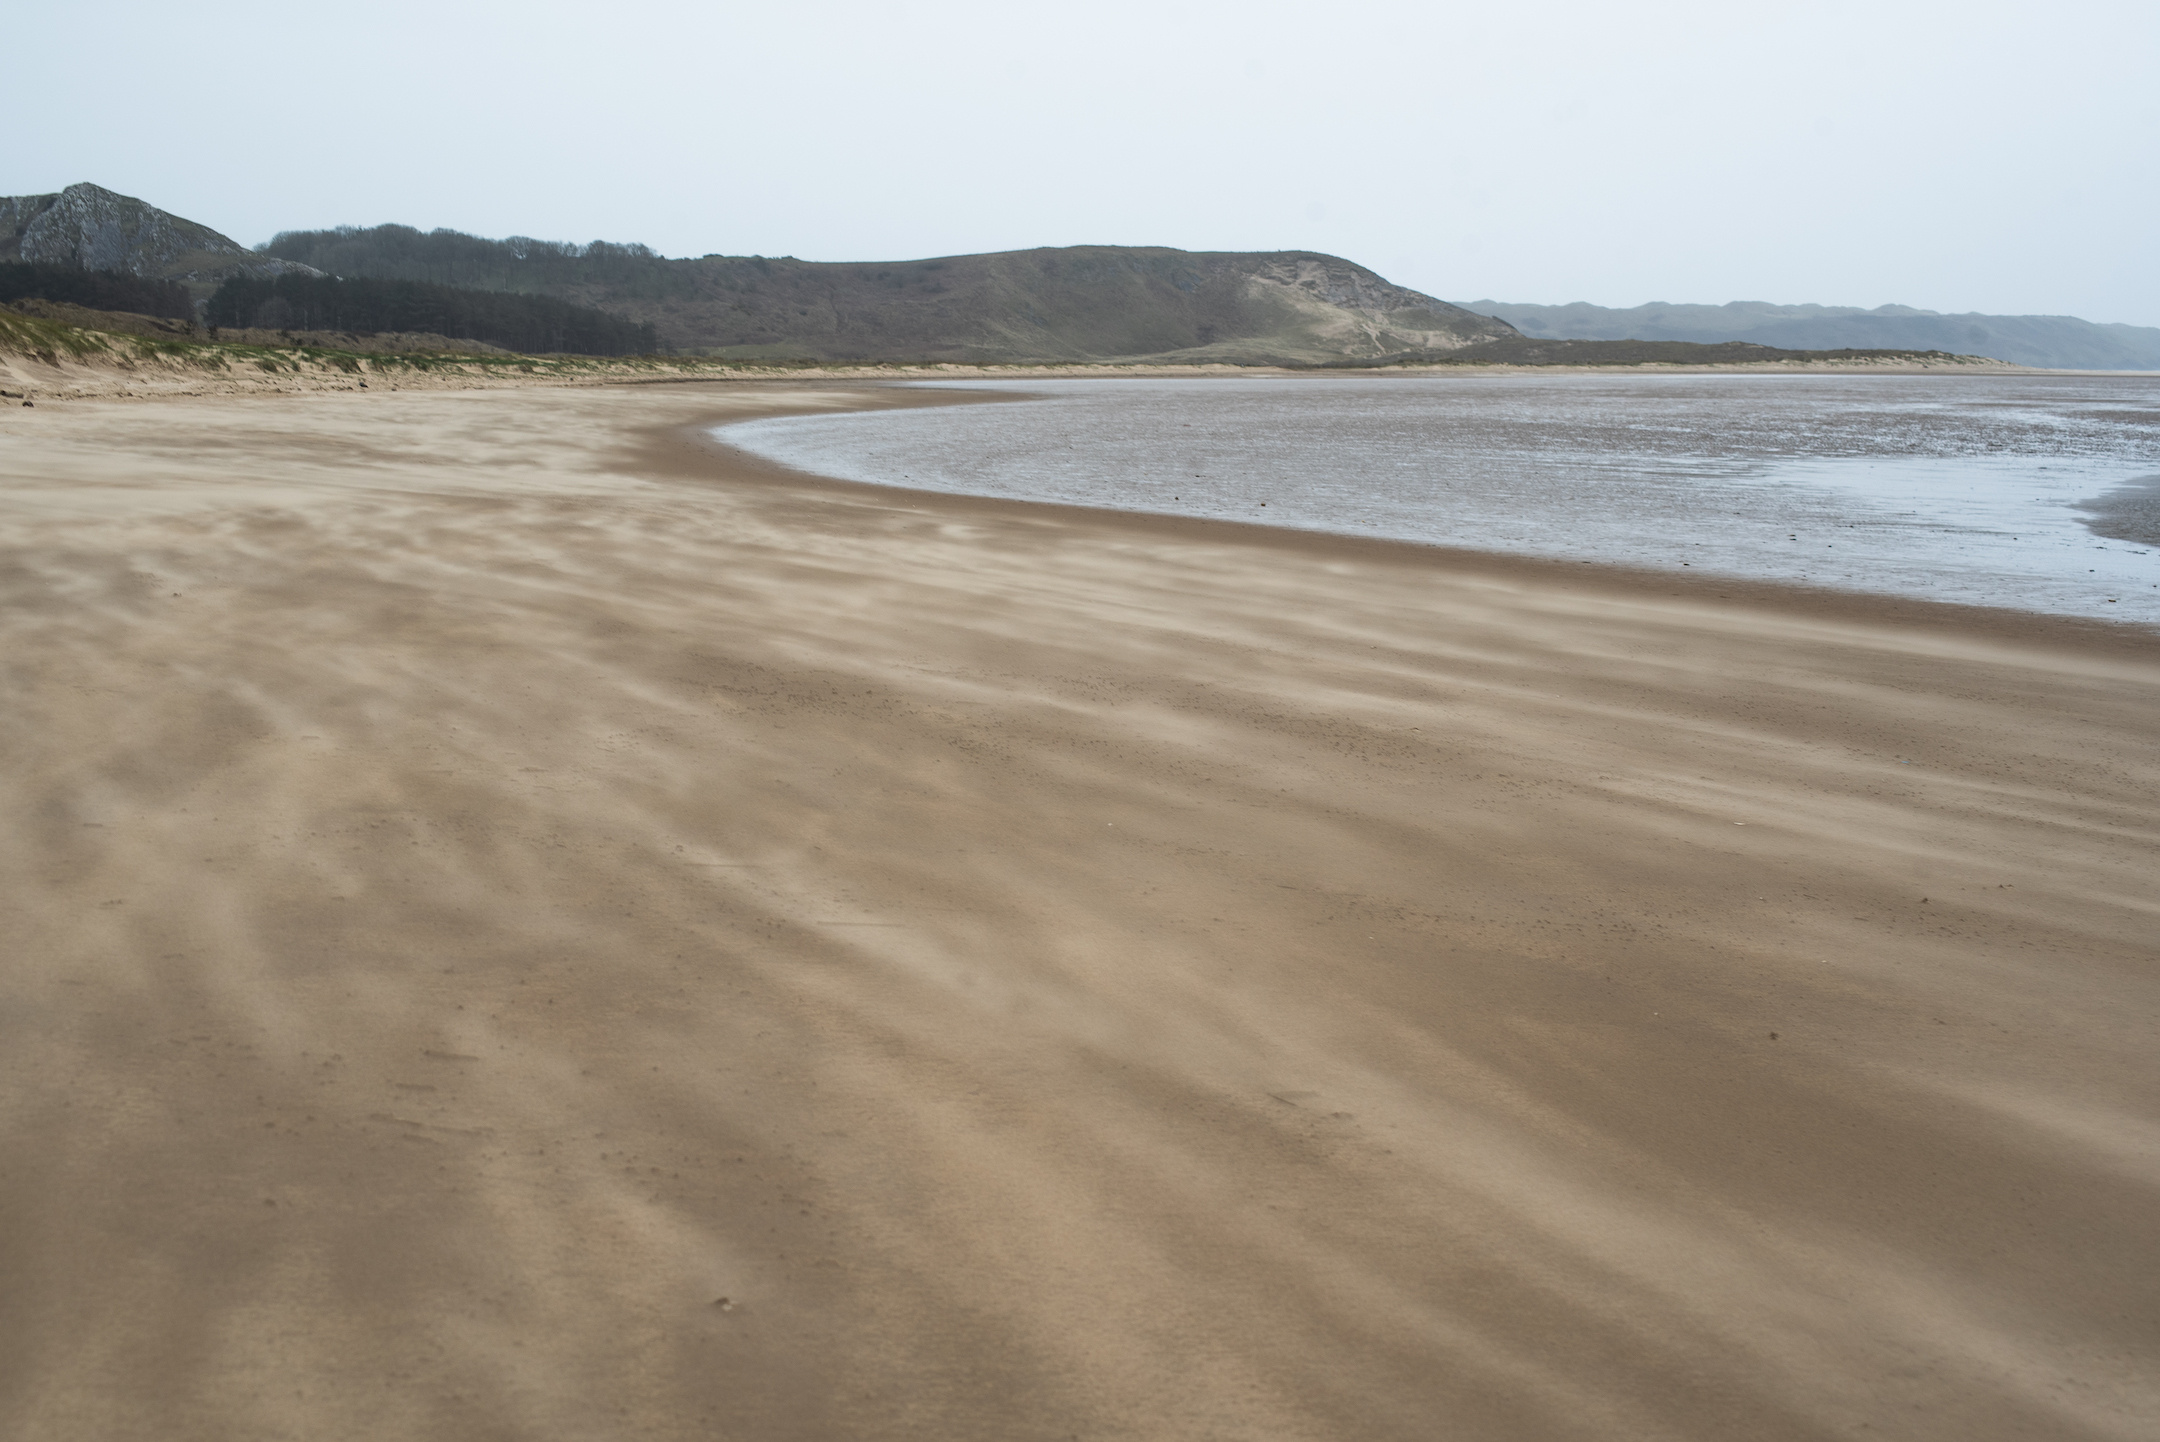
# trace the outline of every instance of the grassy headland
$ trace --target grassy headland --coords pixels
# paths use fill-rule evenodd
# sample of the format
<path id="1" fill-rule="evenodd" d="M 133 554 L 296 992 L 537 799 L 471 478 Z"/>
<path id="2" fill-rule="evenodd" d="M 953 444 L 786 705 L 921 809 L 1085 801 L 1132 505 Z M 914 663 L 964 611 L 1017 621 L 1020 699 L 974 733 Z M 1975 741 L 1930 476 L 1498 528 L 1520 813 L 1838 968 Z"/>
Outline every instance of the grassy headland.
<path id="1" fill-rule="evenodd" d="M 1293 365 L 1452 347 L 1516 335 L 1512 326 L 1401 286 L 1343 258 L 1310 252 L 1192 252 L 1162 247 L 1078 246 L 888 262 L 828 263 L 759 256 L 661 257 L 642 245 L 570 245 L 519 238 L 497 241 L 450 232 L 381 227 L 282 233 L 267 248 L 268 255 L 344 276 L 367 276 L 559 297 L 653 325 L 664 348 L 681 353 L 742 360 L 805 359 L 828 362 L 1080 363 L 1143 362 Z"/>

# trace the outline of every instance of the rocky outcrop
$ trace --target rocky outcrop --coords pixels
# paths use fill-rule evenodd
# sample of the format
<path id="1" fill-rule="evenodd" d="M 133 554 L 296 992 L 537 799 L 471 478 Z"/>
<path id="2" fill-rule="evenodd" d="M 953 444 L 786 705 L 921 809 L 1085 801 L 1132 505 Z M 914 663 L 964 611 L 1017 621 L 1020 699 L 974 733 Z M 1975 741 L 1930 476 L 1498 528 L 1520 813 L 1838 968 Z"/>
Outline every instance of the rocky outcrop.
<path id="1" fill-rule="evenodd" d="M 317 274 L 311 267 L 258 254 L 208 227 L 92 184 L 80 183 L 54 194 L 0 197 L 0 260 L 70 265 L 185 282 L 200 292 L 234 275 L 271 276 L 293 271 Z"/>

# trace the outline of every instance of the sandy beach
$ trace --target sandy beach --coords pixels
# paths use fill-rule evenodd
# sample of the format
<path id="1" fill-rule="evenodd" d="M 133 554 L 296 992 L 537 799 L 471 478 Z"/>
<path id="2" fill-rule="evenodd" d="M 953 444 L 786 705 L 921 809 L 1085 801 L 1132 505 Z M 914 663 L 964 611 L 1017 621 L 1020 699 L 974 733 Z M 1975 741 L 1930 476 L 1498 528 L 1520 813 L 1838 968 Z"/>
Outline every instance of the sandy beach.
<path id="1" fill-rule="evenodd" d="M 41 402 L 0 418 L 0 1435 L 12 1439 L 1388 1439 L 2145 1439 L 2160 1425 L 2160 638 L 2125 627 L 840 484 L 771 470 L 701 437 L 726 418 L 931 399 L 867 385 L 809 382 Z"/>

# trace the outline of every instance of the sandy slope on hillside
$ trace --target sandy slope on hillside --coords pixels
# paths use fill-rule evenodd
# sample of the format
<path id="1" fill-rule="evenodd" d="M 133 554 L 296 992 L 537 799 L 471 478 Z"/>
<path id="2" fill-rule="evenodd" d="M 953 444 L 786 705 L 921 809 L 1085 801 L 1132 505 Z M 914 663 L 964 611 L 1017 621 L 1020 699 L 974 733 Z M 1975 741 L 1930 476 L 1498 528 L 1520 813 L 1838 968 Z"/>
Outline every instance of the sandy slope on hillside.
<path id="1" fill-rule="evenodd" d="M 1703 1438 L 2147 1438 L 2160 1423 L 2160 977 L 2155 971 L 2160 646 L 2129 632 L 1158 521 L 872 492 L 767 474 L 683 437 L 689 422 L 848 396 L 663 387 L 65 405 L 0 412 L 0 917 L 0 1435 L 13 1438 Z"/>

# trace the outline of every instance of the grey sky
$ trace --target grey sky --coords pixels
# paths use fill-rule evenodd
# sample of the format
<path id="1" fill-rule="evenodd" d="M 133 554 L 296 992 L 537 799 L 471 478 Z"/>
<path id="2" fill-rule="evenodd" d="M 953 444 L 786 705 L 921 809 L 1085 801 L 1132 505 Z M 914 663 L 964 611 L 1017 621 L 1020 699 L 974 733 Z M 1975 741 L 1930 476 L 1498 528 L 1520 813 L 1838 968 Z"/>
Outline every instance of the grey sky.
<path id="1" fill-rule="evenodd" d="M 742 253 L 871 260 L 1087 242 L 1334 251 L 1442 298 L 1601 302 L 1766 300 L 2045 313 L 2160 326 L 2160 6 L 2145 3 L 1489 4 L 978 4 L 375 3 L 364 6 L 43 4 L 7 3 L 9 143 L 0 152 L 0 193 L 39 192 L 90 179 L 257 243 L 279 229 L 388 221 L 560 239 L 642 240 L 669 254 Z"/>

